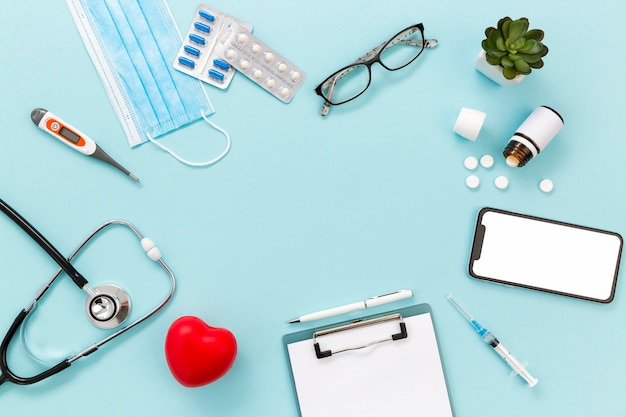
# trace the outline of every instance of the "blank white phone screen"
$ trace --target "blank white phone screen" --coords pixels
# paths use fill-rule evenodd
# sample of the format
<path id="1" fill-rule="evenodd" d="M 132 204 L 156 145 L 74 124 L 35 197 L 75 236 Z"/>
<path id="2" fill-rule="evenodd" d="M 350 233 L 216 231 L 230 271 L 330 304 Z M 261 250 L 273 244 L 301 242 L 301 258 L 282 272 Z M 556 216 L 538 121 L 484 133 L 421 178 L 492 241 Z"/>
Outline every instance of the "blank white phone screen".
<path id="1" fill-rule="evenodd" d="M 476 278 L 576 297 L 606 303 L 613 299 L 623 241 L 619 234 L 485 207 L 479 212 L 469 267 L 469 274 Z"/>

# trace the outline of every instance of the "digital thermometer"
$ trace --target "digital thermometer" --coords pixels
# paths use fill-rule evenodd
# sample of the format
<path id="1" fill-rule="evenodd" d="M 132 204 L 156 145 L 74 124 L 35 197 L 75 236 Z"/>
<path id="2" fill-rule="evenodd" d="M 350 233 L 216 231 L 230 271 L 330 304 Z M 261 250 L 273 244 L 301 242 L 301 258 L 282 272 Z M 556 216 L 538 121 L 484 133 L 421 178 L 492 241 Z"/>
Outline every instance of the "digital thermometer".
<path id="1" fill-rule="evenodd" d="M 90 138 L 72 126 L 45 109 L 37 108 L 31 112 L 31 119 L 39 128 L 47 132 L 71 148 L 85 155 L 94 157 L 103 161 L 115 167 L 138 183 L 141 181 L 113 159 L 105 152 Z"/>

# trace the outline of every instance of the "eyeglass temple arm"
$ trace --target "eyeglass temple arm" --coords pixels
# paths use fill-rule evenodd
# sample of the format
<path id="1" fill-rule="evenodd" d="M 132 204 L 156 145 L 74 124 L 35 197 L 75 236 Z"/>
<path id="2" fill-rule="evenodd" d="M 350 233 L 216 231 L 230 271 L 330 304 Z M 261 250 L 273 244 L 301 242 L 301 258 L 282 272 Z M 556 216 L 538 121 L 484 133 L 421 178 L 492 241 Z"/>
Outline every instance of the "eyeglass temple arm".
<path id="1" fill-rule="evenodd" d="M 408 45 L 421 46 L 422 44 L 422 40 L 409 40 L 395 39 L 388 43 L 387 41 L 386 41 L 377 46 L 373 49 L 357 59 L 346 69 L 337 73 L 326 81 L 322 86 L 322 88 L 329 88 L 327 95 L 328 99 L 332 99 L 334 88 L 337 82 L 342 78 L 354 70 L 356 65 L 360 64 L 369 60 L 371 57 L 376 55 L 385 45 L 389 44 L 389 46 L 400 44 Z M 434 39 L 427 39 L 423 41 L 423 47 L 427 48 L 431 48 L 437 45 L 438 41 Z M 322 115 L 327 115 L 330 109 L 330 104 L 328 100 L 325 100 L 321 112 Z"/>

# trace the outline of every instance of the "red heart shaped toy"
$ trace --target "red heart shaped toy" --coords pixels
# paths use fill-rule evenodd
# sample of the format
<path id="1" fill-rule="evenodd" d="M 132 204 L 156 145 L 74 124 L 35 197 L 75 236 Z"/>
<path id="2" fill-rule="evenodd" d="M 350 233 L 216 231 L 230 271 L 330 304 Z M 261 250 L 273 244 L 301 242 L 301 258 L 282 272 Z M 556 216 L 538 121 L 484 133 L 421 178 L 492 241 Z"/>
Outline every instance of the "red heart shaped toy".
<path id="1" fill-rule="evenodd" d="M 237 352 L 237 345 L 235 337 L 228 329 L 211 327 L 199 318 L 192 316 L 183 316 L 173 322 L 168 331 L 165 342 L 165 354 L 167 363 L 174 378 L 185 387 L 199 387 L 210 383 L 218 379 L 228 372 L 235 360 Z"/>

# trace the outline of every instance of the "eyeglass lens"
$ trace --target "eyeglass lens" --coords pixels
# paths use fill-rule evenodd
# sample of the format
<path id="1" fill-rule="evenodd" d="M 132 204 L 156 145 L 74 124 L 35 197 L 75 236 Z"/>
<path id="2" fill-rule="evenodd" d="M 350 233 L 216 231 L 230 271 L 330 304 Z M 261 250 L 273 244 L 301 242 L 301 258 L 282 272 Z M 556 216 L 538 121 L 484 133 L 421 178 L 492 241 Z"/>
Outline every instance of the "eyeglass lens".
<path id="1" fill-rule="evenodd" d="M 381 53 L 380 57 L 380 61 L 388 70 L 395 70 L 407 65 L 415 59 L 421 52 L 424 48 L 424 41 L 422 32 L 414 28 L 411 28 L 396 37 L 390 41 Z"/>
<path id="2" fill-rule="evenodd" d="M 371 74 L 367 64 L 356 64 L 339 71 L 330 77 L 327 82 L 323 84 L 322 93 L 327 101 L 334 104 L 339 104 L 351 100 L 361 94 L 369 86 Z M 389 70 L 397 70 L 407 65 L 417 57 L 424 48 L 424 39 L 421 31 L 414 28 L 409 28 L 392 39 L 386 44 L 380 53 L 379 60 L 384 67 Z"/>

